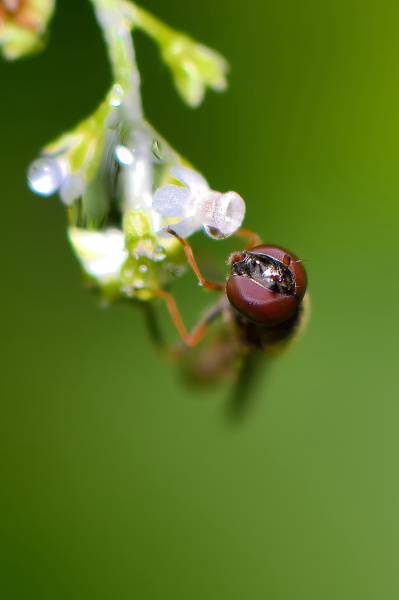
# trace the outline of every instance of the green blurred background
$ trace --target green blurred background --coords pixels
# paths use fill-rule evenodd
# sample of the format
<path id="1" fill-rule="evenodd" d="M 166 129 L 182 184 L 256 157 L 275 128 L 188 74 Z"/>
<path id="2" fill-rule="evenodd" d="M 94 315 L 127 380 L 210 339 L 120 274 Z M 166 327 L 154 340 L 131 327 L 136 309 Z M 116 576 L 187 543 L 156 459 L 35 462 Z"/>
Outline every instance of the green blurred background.
<path id="1" fill-rule="evenodd" d="M 0 63 L 1 292 L 0 547 L 0 590 L 4 600 L 157 599 L 385 600 L 398 598 L 399 515 L 397 338 L 399 177 L 399 7 L 395 2 L 366 0 L 285 0 L 206 0 L 193 4 L 176 0 L 148 0 L 145 7 L 224 53 L 232 65 L 229 93 L 208 96 L 203 107 L 194 112 L 182 106 L 152 44 L 139 34 L 137 44 L 147 113 L 157 128 L 206 175 L 216 189 L 237 189 L 247 200 L 249 226 L 306 258 L 314 311 L 305 338 L 260 379 L 252 407 L 243 421 L 232 423 L 226 419 L 227 387 L 204 392 L 185 388 L 176 369 L 162 361 L 148 340 L 141 313 L 129 306 L 103 310 L 81 284 L 79 270 L 66 242 L 64 211 L 56 199 L 42 200 L 26 190 L 25 169 L 42 145 L 92 111 L 110 83 L 102 40 L 87 1 L 60 1 L 47 52 L 17 64 Z M 190 323 L 206 301 L 189 275 L 177 287 L 178 298 Z M 196 251 L 223 256 L 227 248 L 197 236 Z M 161 312 L 166 330 L 173 336 L 165 312 Z"/>

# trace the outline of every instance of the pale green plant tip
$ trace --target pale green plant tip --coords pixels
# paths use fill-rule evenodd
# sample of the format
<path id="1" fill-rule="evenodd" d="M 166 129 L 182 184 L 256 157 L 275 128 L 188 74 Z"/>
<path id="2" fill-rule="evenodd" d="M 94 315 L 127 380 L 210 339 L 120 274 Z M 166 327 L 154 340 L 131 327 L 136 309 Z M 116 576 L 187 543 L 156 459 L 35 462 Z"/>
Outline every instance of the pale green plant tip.
<path id="1" fill-rule="evenodd" d="M 196 41 L 189 36 L 170 27 L 134 3 L 123 0 L 122 5 L 127 20 L 131 28 L 138 27 L 152 38 L 159 47 L 162 58 L 170 70 L 177 90 L 182 99 L 191 107 L 196 108 L 202 103 L 207 88 L 219 92 L 225 90 L 227 86 L 228 63 L 219 53 Z"/>
<path id="2" fill-rule="evenodd" d="M 3 2 L 0 6 L 0 52 L 6 60 L 16 60 L 35 53 L 42 50 L 45 45 L 46 34 L 49 22 L 54 13 L 55 5 L 55 0 L 28 0 L 22 5 Z"/>
<path id="3" fill-rule="evenodd" d="M 170 69 L 177 89 L 181 97 L 189 106 L 196 108 L 202 103 L 207 87 L 218 92 L 226 90 L 227 84 L 227 78 L 228 64 L 222 56 L 204 45 L 197 43 L 187 36 L 180 35 L 175 37 L 167 44 L 162 47 L 162 56 L 164 61 Z"/>

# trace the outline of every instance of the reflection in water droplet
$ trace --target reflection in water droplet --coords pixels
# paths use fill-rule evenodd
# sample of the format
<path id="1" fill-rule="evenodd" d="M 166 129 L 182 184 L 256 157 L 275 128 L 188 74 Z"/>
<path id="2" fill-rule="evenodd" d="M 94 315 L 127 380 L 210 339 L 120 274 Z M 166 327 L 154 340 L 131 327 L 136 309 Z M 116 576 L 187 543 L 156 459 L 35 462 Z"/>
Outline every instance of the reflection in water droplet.
<path id="1" fill-rule="evenodd" d="M 119 107 L 122 104 L 124 96 L 124 92 L 122 87 L 118 84 L 115 84 L 112 89 L 110 102 L 111 106 L 115 107 Z"/>
<path id="2" fill-rule="evenodd" d="M 148 272 L 148 267 L 145 265 L 140 265 L 139 270 L 143 274 Z"/>
<path id="3" fill-rule="evenodd" d="M 160 142 L 156 139 L 154 137 L 152 144 L 152 153 L 155 158 L 159 161 L 163 160 L 162 159 L 162 150 Z"/>
<path id="4" fill-rule="evenodd" d="M 126 146 L 122 145 L 117 145 L 115 149 L 115 157 L 118 163 L 123 166 L 129 166 L 133 164 L 134 158 L 133 154 Z"/>
<path id="5" fill-rule="evenodd" d="M 30 166 L 28 172 L 28 184 L 32 191 L 43 196 L 49 196 L 56 192 L 62 184 L 64 177 L 60 164 L 56 160 L 48 158 L 42 158 L 33 162 Z"/>
<path id="6" fill-rule="evenodd" d="M 160 246 L 154 250 L 153 256 L 153 260 L 156 262 L 161 262 L 166 258 L 166 254 L 164 248 Z"/>

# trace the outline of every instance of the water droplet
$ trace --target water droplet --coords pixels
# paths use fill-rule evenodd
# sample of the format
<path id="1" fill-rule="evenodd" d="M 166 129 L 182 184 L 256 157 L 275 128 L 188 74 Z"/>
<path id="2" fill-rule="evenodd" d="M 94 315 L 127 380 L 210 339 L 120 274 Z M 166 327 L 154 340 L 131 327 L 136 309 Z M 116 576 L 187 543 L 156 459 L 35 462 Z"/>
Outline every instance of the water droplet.
<path id="1" fill-rule="evenodd" d="M 152 144 L 152 153 L 155 159 L 159 161 L 163 160 L 162 159 L 162 151 L 161 144 L 158 139 L 155 139 L 154 137 Z"/>
<path id="2" fill-rule="evenodd" d="M 143 265 L 145 264 L 141 265 L 140 265 L 139 269 L 140 273 L 142 273 L 143 274 L 148 272 L 148 268 L 147 265 Z"/>
<path id="3" fill-rule="evenodd" d="M 134 157 L 132 151 L 124 145 L 117 145 L 115 149 L 115 157 L 118 163 L 122 166 L 130 166 L 132 165 L 134 161 Z"/>
<path id="4" fill-rule="evenodd" d="M 117 108 L 115 107 L 119 107 L 122 103 L 124 98 L 124 92 L 123 88 L 119 84 L 115 84 L 112 89 L 110 101 L 111 106 Z"/>
<path id="5" fill-rule="evenodd" d="M 41 158 L 33 162 L 30 166 L 28 172 L 28 184 L 32 191 L 43 196 L 49 196 L 55 193 L 60 187 L 63 181 L 64 177 L 61 167 L 58 161 L 48 158 Z"/>
<path id="6" fill-rule="evenodd" d="M 153 260 L 156 262 L 161 262 L 166 259 L 166 254 L 164 248 L 160 246 L 156 248 L 155 249 L 153 255 Z"/>
<path id="7" fill-rule="evenodd" d="M 140 279 L 136 279 L 134 282 L 134 289 L 135 289 L 139 290 L 144 288 L 144 281 Z"/>

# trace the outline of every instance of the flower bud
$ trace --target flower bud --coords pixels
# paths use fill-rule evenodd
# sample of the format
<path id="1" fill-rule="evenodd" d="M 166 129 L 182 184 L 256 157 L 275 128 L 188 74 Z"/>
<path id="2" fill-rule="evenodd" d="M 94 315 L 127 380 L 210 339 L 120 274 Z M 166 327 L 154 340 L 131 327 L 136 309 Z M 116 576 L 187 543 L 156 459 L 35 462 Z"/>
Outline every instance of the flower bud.
<path id="1" fill-rule="evenodd" d="M 215 91 L 223 91 L 227 85 L 226 78 L 227 64 L 223 57 L 216 52 L 196 42 L 184 35 L 172 37 L 168 44 L 165 44 L 162 51 L 162 55 L 164 60 L 171 70 L 174 80 L 175 86 L 185 102 L 192 107 L 196 107 L 201 104 L 207 87 L 211 88 Z"/>
<path id="2" fill-rule="evenodd" d="M 5 58 L 9 60 L 17 59 L 40 50 L 43 46 L 43 37 L 45 33 L 50 19 L 54 11 L 55 4 L 55 0 L 0 0 L 0 50 Z"/>

